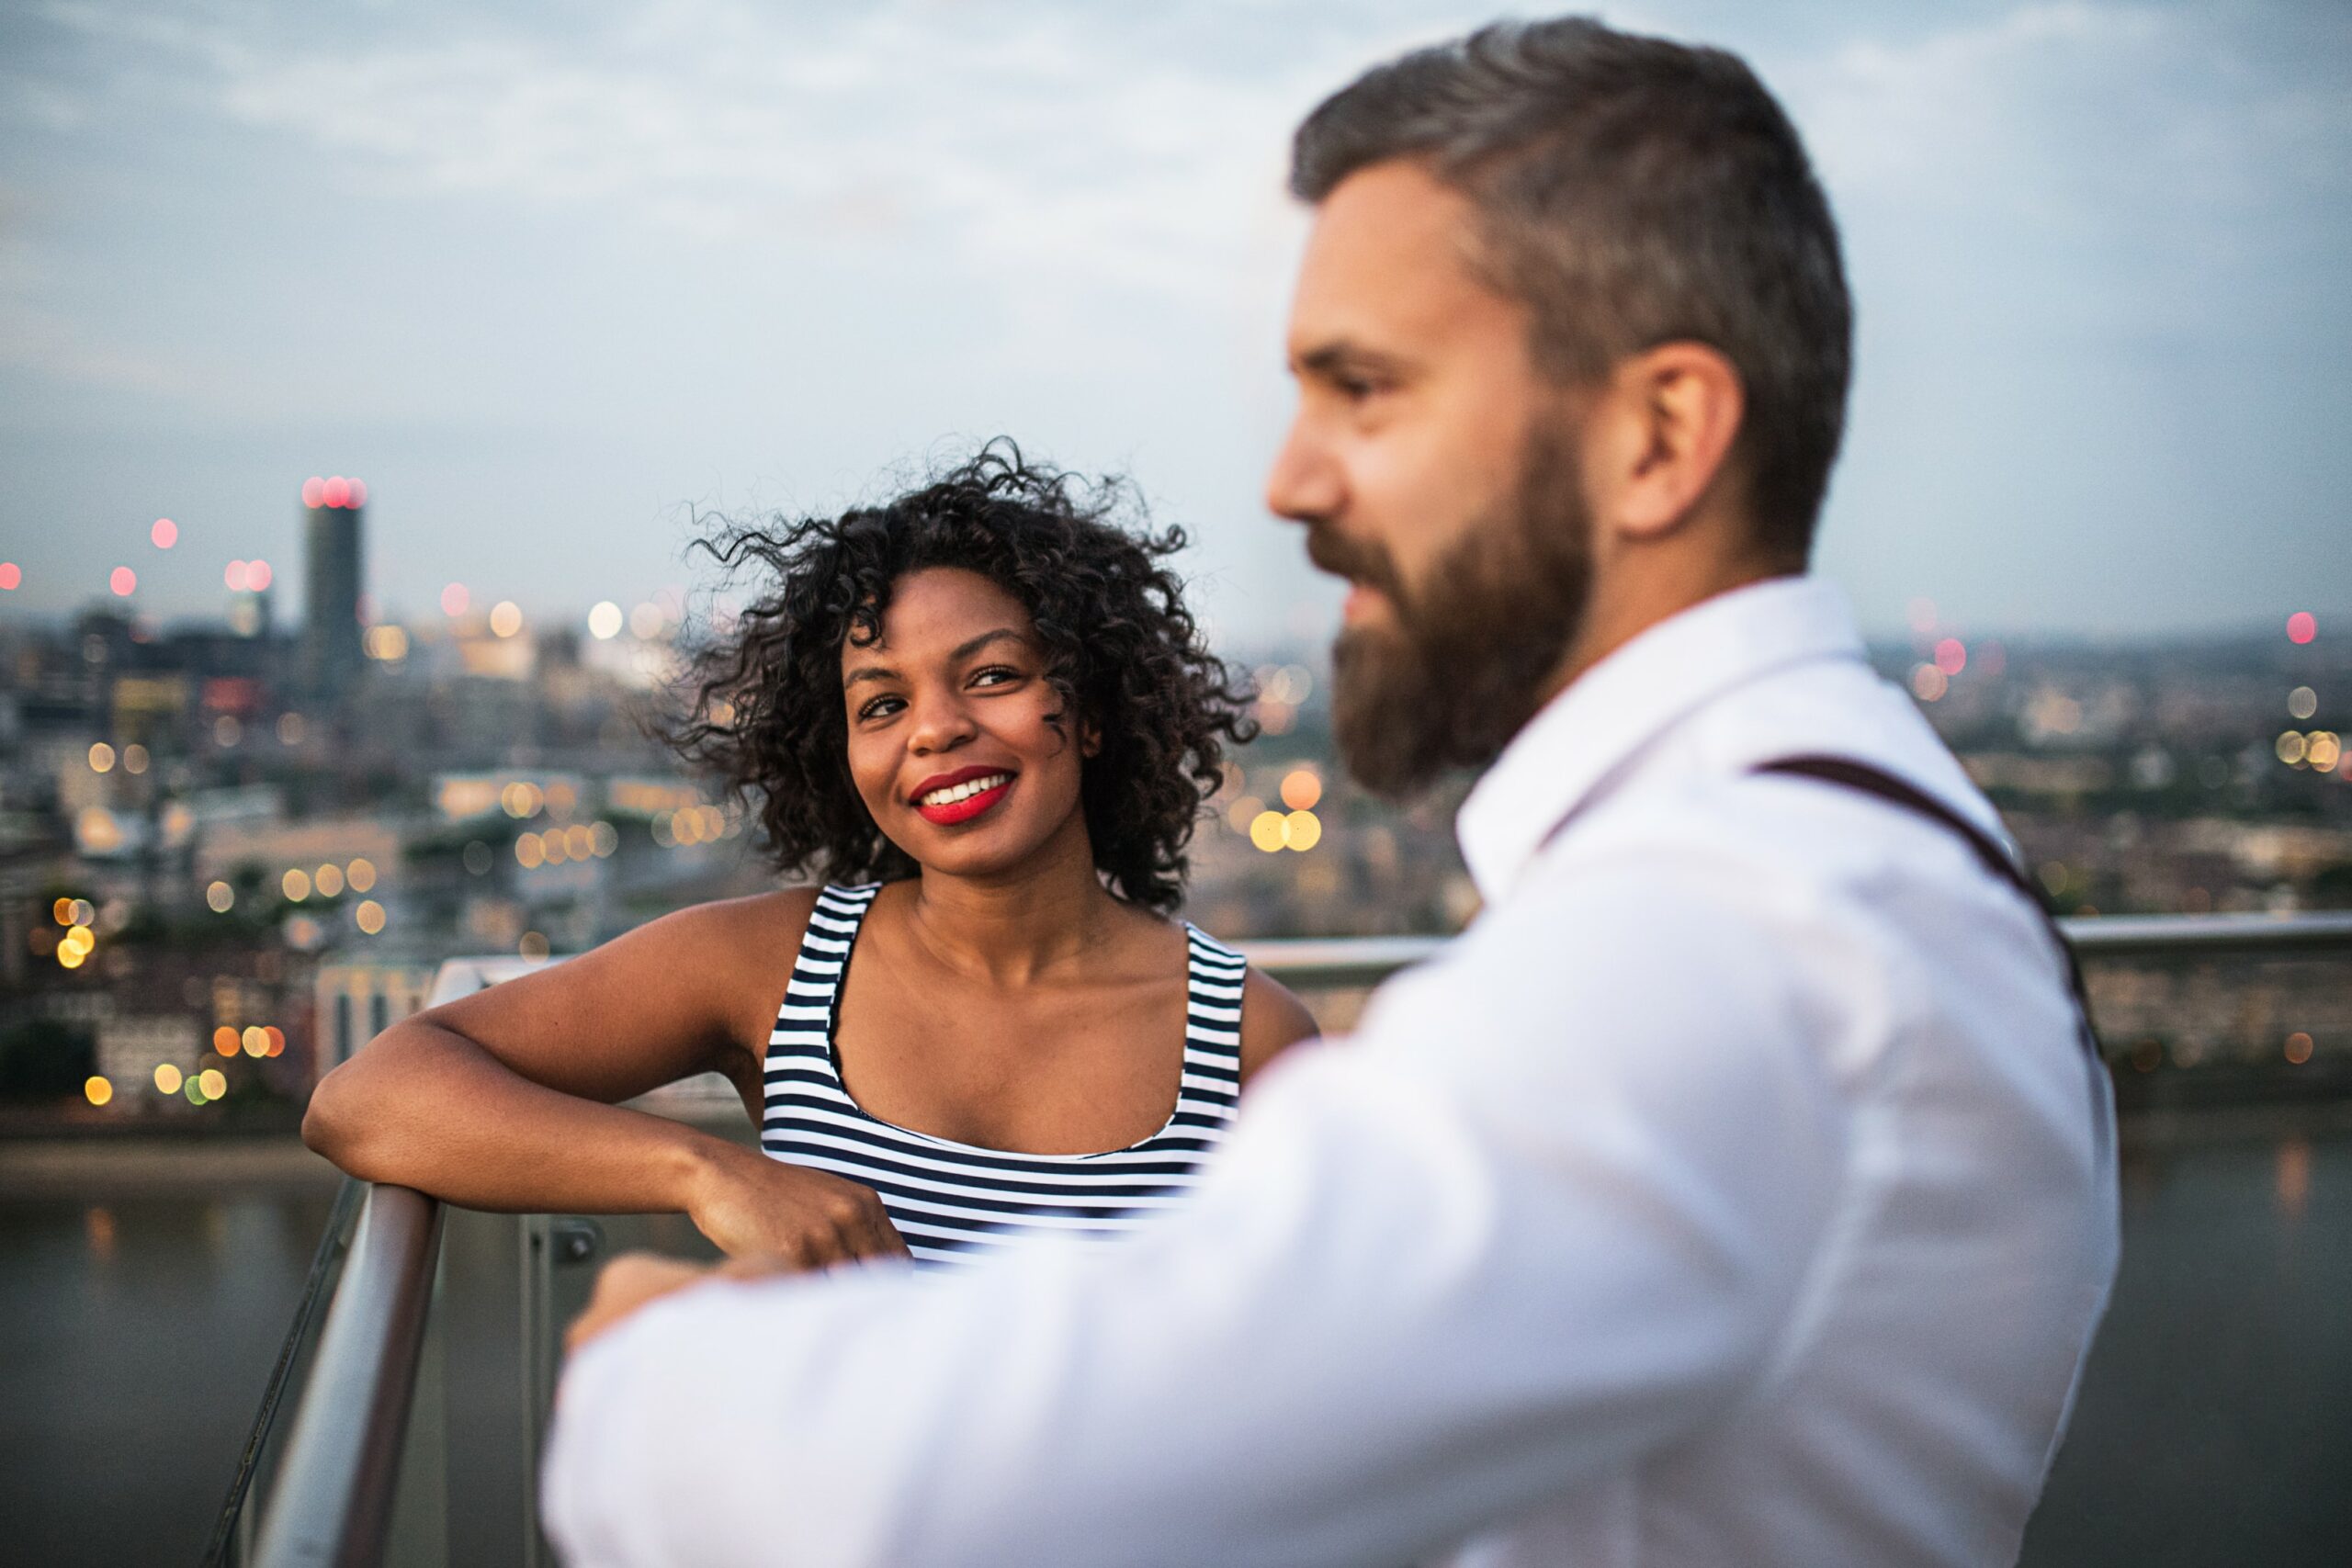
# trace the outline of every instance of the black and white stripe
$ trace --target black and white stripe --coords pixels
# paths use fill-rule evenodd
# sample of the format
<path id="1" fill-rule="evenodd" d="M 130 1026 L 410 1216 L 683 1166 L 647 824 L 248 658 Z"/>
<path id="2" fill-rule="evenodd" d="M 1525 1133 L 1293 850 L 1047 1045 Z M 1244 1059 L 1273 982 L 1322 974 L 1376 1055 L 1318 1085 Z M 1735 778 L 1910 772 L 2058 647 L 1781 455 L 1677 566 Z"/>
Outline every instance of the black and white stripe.
<path id="1" fill-rule="evenodd" d="M 862 920 L 879 887 L 835 886 L 819 894 L 765 1055 L 762 1146 L 770 1156 L 846 1177 L 876 1190 L 919 1263 L 965 1261 L 1022 1233 L 1053 1230 L 1106 1234 L 1127 1228 L 1183 1197 L 1201 1160 L 1221 1137 L 1234 1112 L 1239 1088 L 1239 1029 L 1246 960 L 1188 924 L 1188 1008 L 1180 1094 L 1170 1121 L 1154 1136 L 1123 1150 L 1084 1155 L 1038 1155 L 984 1149 L 899 1127 L 868 1114 L 844 1089 L 834 1049 L 841 981 Z"/>

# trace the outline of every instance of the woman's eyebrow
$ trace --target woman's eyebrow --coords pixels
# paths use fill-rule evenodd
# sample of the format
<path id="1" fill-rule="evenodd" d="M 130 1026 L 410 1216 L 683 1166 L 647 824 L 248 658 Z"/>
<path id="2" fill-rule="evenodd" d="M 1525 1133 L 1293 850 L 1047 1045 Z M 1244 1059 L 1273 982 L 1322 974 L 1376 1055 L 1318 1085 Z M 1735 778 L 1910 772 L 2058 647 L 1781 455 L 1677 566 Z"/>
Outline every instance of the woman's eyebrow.
<path id="1" fill-rule="evenodd" d="M 950 662 L 958 662 L 997 641 L 1008 639 L 1023 643 L 1027 640 L 1016 627 L 1003 626 L 982 633 L 956 647 L 950 655 Z"/>
<path id="2" fill-rule="evenodd" d="M 995 642 L 1008 640 L 1025 643 L 1028 639 L 1017 627 L 1002 626 L 981 633 L 955 648 L 948 656 L 948 663 L 959 662 Z M 865 682 L 896 680 L 899 676 L 895 670 L 880 665 L 865 665 L 848 672 L 844 678 L 844 688 Z"/>

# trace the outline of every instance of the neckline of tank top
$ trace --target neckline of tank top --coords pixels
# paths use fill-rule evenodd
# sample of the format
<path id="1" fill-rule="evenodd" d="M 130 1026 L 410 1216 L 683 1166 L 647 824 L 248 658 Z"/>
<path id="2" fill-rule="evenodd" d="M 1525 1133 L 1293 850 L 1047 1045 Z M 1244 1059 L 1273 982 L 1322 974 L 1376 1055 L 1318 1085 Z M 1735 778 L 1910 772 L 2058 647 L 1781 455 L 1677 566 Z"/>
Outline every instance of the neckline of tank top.
<path id="1" fill-rule="evenodd" d="M 855 1097 L 842 1074 L 836 1040 L 842 988 L 865 916 L 883 884 L 855 888 L 829 885 L 820 892 L 857 905 L 854 917 L 828 911 L 835 919 L 849 919 L 852 925 L 838 971 L 832 978 L 823 1034 L 824 1057 L 836 1089 L 855 1113 L 881 1129 L 945 1150 L 993 1158 L 1058 1163 L 1080 1163 L 1155 1152 L 1155 1146 L 1172 1136 L 1194 1092 L 1185 1082 L 1196 1051 L 1193 1016 L 1204 982 L 1219 978 L 1208 972 L 1212 965 L 1232 964 L 1231 984 L 1238 993 L 1248 962 L 1187 920 L 1182 922 L 1187 937 L 1186 1009 L 1178 1097 L 1159 1129 L 1140 1142 L 1111 1149 L 1073 1153 L 1047 1153 L 977 1145 L 910 1127 L 876 1114 Z M 1238 1040 L 1233 1051 L 1237 1098 L 1239 1051 Z"/>

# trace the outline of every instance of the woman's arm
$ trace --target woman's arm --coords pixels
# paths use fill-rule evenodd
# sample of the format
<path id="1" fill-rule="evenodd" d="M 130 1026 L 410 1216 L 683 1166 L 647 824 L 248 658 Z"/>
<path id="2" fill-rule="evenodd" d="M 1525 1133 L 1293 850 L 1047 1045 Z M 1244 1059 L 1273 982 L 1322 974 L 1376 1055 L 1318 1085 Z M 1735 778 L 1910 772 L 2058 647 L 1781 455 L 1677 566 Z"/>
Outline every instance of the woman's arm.
<path id="1" fill-rule="evenodd" d="M 303 1122 L 305 1143 L 356 1177 L 414 1187 L 464 1206 L 489 1210 L 606 1213 L 684 1212 L 726 1251 L 771 1254 L 802 1264 L 904 1249 L 870 1190 L 828 1175 L 785 1165 L 702 1131 L 613 1103 L 708 1069 L 751 1084 L 813 896 L 804 892 L 725 901 L 677 911 L 580 956 L 419 1013 L 390 1027 L 321 1081 Z"/>
<path id="2" fill-rule="evenodd" d="M 1313 1016 L 1294 993 L 1253 966 L 1246 972 L 1241 1014 L 1240 1072 L 1245 1089 L 1260 1068 L 1288 1046 L 1320 1032 Z"/>

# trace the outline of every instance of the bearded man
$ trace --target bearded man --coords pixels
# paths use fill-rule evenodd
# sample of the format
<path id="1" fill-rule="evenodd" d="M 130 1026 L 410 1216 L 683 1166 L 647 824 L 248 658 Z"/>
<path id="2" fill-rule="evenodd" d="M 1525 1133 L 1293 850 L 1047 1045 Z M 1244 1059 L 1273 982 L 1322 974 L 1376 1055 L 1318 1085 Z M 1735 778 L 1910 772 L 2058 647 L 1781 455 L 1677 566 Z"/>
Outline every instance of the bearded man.
<path id="1" fill-rule="evenodd" d="M 1292 184 L 1315 213 L 1289 332 L 1301 402 L 1268 488 L 1318 563 L 1351 582 L 1334 667 L 1345 761 L 1371 786 L 1408 794 L 1452 767 L 1481 770 L 1457 826 L 1485 908 L 1442 955 L 1382 987 L 1352 1039 L 1300 1050 L 1267 1074 L 1191 1204 L 1112 1246 L 1041 1247 L 948 1280 L 866 1269 L 820 1280 L 706 1280 L 676 1266 L 616 1262 L 577 1332 L 545 1482 L 549 1526 L 576 1564 L 698 1563 L 1104 1565 L 1976 1564 L 2012 1562 L 2059 1435 L 2117 1259 L 2111 1101 L 2061 942 L 1998 840 L 1998 820 L 1903 695 L 1874 678 L 1838 595 L 1802 574 L 1843 423 L 1851 320 L 1833 220 L 1792 126 L 1736 58 L 1574 20 L 1497 27 L 1374 69 L 1320 106 L 1297 132 Z"/>

